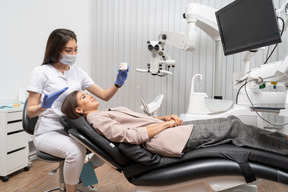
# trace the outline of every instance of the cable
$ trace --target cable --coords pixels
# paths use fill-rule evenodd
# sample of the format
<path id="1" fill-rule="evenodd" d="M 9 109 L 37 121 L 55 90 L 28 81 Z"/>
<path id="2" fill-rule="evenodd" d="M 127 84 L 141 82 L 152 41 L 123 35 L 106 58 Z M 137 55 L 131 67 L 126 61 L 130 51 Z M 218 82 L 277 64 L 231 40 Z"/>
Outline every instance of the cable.
<path id="1" fill-rule="evenodd" d="M 280 35 L 282 36 L 282 35 L 284 31 L 285 23 L 283 18 L 282 17 L 278 17 L 278 20 L 279 18 L 282 22 L 282 27 Z"/>
<path id="2" fill-rule="evenodd" d="M 272 123 L 265 119 L 256 111 L 255 111 L 258 116 L 259 117 L 264 121 L 271 125 L 276 126 L 283 126 L 288 125 L 288 123 L 282 124 L 277 125 L 277 124 Z M 246 81 L 248 80 L 244 81 L 247 83 L 243 84 L 245 85 L 244 89 L 245 87 L 245 92 L 248 99 L 253 108 L 254 108 L 254 105 L 251 100 L 249 96 L 248 95 L 246 86 L 248 82 Z"/>
<path id="3" fill-rule="evenodd" d="M 264 63 L 265 64 L 266 64 L 272 55 L 278 45 L 278 42 L 274 47 L 269 55 L 266 59 Z"/>
<path id="4" fill-rule="evenodd" d="M 241 86 L 238 90 L 237 94 L 236 95 L 236 104 L 238 104 L 238 98 L 240 91 L 243 87 L 244 86 L 248 83 L 247 81 L 247 79 L 243 85 L 241 85 Z"/>
<path id="5" fill-rule="evenodd" d="M 278 43 L 277 43 L 272 50 L 268 57 L 266 55 L 266 59 L 264 63 L 265 64 L 266 64 L 274 52 L 276 48 L 278 45 Z M 280 34 L 281 37 L 284 31 L 284 28 L 285 24 L 283 18 L 279 17 L 277 18 L 280 19 L 282 22 L 282 28 Z M 268 51 L 267 54 L 268 56 Z"/>
<path id="6" fill-rule="evenodd" d="M 270 47 L 272 46 L 268 46 L 268 49 L 266 55 L 266 61 L 269 55 L 270 49 Z"/>

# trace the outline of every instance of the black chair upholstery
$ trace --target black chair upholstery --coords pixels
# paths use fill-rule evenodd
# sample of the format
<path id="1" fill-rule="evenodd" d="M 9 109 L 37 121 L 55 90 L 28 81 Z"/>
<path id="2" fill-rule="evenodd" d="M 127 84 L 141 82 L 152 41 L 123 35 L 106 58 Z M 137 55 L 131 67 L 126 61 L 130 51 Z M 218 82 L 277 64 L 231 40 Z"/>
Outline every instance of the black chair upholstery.
<path id="1" fill-rule="evenodd" d="M 55 191 L 65 191 L 65 188 L 63 174 L 63 167 L 64 159 L 57 157 L 51 155 L 37 150 L 36 152 L 36 156 L 40 159 L 49 162 L 58 162 L 59 164 L 59 187 L 58 187 L 44 191 L 46 192 Z M 22 120 L 22 124 L 24 131 L 31 135 L 35 134 L 34 133 L 34 129 L 38 119 L 38 116 L 37 116 L 33 118 L 29 118 L 27 115 L 27 109 L 28 99 L 27 99 L 24 105 L 23 112 Z"/>
<path id="2" fill-rule="evenodd" d="M 238 147 L 231 144 L 228 144 L 194 150 L 187 153 L 182 158 L 160 157 L 156 157 L 150 154 L 148 156 L 143 147 L 136 146 L 133 153 L 131 146 L 117 143 L 112 143 L 104 137 L 98 134 L 94 129 L 83 117 L 76 119 L 71 119 L 64 116 L 61 122 L 65 121 L 70 127 L 68 131 L 71 136 L 95 154 L 113 165 L 119 171 L 123 173 L 128 181 L 137 186 L 159 187 L 164 187 L 170 185 L 188 182 L 194 180 L 205 179 L 209 177 L 221 177 L 226 176 L 231 177 L 236 176 L 243 177 L 245 183 L 251 183 L 260 178 L 288 185 L 288 157 L 270 152 L 244 147 Z M 143 161 L 143 156 L 151 159 L 148 161 Z M 140 161 L 136 159 L 131 158 L 133 155 L 140 158 Z M 127 157 L 125 153 L 131 153 Z"/>

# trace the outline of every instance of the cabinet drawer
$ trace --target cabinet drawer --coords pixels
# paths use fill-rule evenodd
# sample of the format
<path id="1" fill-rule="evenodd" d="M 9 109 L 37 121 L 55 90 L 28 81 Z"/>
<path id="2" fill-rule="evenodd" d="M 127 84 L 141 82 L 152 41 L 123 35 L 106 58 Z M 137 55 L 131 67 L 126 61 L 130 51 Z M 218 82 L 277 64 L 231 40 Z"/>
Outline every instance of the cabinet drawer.
<path id="1" fill-rule="evenodd" d="M 12 134 L 7 135 L 6 146 L 7 153 L 8 153 L 15 150 L 16 149 L 17 149 L 25 147 L 27 148 L 28 144 L 28 136 L 26 132 L 22 131 L 23 132 L 20 132 Z"/>
<path id="2" fill-rule="evenodd" d="M 8 156 L 7 154 L 6 169 L 8 174 L 9 174 L 27 166 L 28 166 L 28 149 L 26 146 L 26 148 L 10 154 Z"/>
<path id="3" fill-rule="evenodd" d="M 16 131 L 23 130 L 22 125 L 22 121 L 17 121 L 19 122 L 12 122 L 7 124 L 6 131 L 8 133 L 15 132 Z"/>
<path id="4" fill-rule="evenodd" d="M 17 111 L 19 112 L 8 112 L 7 115 L 7 120 L 8 122 L 18 120 L 22 120 L 22 111 Z"/>

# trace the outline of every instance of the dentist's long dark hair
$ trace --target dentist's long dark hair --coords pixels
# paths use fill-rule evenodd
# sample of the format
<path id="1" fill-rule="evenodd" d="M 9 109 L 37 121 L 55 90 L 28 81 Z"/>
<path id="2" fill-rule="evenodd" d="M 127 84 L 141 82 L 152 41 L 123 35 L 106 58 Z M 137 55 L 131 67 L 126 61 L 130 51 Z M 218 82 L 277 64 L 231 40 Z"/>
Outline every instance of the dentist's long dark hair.
<path id="1" fill-rule="evenodd" d="M 66 44 L 72 39 L 74 39 L 77 43 L 77 38 L 76 34 L 72 31 L 67 29 L 55 29 L 49 36 L 47 41 L 45 53 L 44 58 L 42 65 L 49 64 L 57 63 L 59 61 L 59 57 L 60 53 L 64 50 Z"/>

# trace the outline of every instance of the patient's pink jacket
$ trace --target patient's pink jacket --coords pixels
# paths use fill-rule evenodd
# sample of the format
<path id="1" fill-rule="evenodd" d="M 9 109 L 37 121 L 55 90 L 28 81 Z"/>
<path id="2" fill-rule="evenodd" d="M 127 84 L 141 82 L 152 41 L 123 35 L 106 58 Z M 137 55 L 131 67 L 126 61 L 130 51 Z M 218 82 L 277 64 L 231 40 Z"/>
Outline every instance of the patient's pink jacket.
<path id="1" fill-rule="evenodd" d="M 180 157 L 194 126 L 192 125 L 179 126 L 166 129 L 152 138 L 149 139 L 146 127 L 160 123 L 164 121 L 143 114 L 132 111 L 130 109 L 123 107 L 117 107 L 104 111 L 95 111 L 88 114 L 87 119 L 90 124 L 94 127 L 96 131 L 104 136 L 111 141 L 116 142 L 123 142 L 135 144 L 141 144 L 150 151 L 157 154 L 164 156 L 176 157 Z"/>

